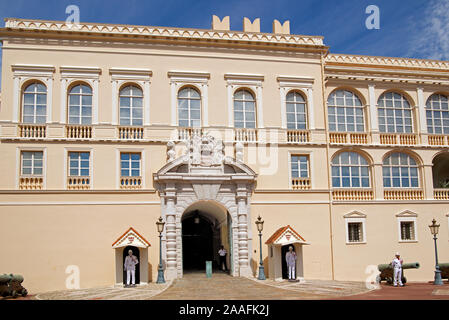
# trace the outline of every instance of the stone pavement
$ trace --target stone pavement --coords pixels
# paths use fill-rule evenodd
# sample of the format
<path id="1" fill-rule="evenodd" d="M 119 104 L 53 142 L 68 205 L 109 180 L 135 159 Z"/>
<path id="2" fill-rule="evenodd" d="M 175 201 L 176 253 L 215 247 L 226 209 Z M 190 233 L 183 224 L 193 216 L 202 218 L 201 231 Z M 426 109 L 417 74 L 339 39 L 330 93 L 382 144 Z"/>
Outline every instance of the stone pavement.
<path id="1" fill-rule="evenodd" d="M 363 283 L 355 282 L 315 281 L 307 281 L 306 284 L 301 283 L 277 282 L 269 280 L 262 281 L 237 277 L 232 277 L 223 273 L 214 273 L 211 279 L 206 278 L 203 273 L 192 273 L 184 275 L 184 278 L 174 280 L 173 285 L 162 293 L 152 298 L 155 300 L 285 300 L 324 299 L 360 293 L 364 293 L 368 291 Z"/>
<path id="2" fill-rule="evenodd" d="M 364 300 L 449 300 L 449 281 L 444 281 L 442 286 L 436 286 L 431 283 L 417 283 L 409 282 L 403 287 L 396 287 L 382 283 L 380 290 L 376 290 L 355 296 L 336 298 L 339 299 Z"/>
<path id="3" fill-rule="evenodd" d="M 37 300 L 148 300 L 167 289 L 171 285 L 172 281 L 165 284 L 150 283 L 147 285 L 138 286 L 133 288 L 124 288 L 121 286 L 113 286 L 89 289 L 71 290 L 58 291 L 40 294 L 32 297 Z"/>

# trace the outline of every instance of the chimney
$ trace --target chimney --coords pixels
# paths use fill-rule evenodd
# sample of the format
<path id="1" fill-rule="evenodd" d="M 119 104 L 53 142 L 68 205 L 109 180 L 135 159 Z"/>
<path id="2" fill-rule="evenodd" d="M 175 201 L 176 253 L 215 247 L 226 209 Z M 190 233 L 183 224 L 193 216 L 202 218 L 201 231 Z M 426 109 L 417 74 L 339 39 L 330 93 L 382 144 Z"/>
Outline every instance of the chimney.
<path id="1" fill-rule="evenodd" d="M 260 32 L 260 18 L 255 19 L 251 24 L 251 22 L 248 18 L 244 17 L 243 24 L 243 31 L 246 32 Z"/>
<path id="2" fill-rule="evenodd" d="M 214 15 L 213 14 L 212 23 L 212 30 L 230 31 L 230 17 L 228 16 L 224 17 L 221 21 L 220 18 L 218 16 Z"/>
<path id="3" fill-rule="evenodd" d="M 283 25 L 277 20 L 275 19 L 273 22 L 273 33 L 278 34 L 290 34 L 290 21 L 288 20 L 285 21 Z"/>

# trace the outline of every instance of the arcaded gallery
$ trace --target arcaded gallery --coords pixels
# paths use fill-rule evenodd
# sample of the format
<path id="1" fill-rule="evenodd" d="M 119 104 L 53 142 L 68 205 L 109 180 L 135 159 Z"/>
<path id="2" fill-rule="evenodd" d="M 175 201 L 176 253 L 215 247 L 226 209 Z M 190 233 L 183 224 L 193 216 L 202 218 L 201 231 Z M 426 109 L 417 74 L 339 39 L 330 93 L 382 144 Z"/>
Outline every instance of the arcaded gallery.
<path id="1" fill-rule="evenodd" d="M 243 31 L 230 29 L 229 17 L 213 17 L 211 29 L 198 29 L 83 23 L 70 25 L 60 21 L 7 19 L 0 33 L 3 54 L 0 104 L 0 243 L 0 273 L 23 274 L 29 291 L 65 290 L 69 270 L 78 270 L 81 288 L 124 284 L 125 276 L 123 262 L 130 249 L 139 260 L 136 271 L 136 284 L 156 283 L 160 252 L 165 280 L 181 278 L 190 272 L 205 272 L 207 261 L 212 261 L 213 272 L 220 272 L 218 251 L 222 245 L 228 253 L 226 262 L 230 277 L 257 277 L 260 255 L 258 216 L 264 221 L 262 235 L 262 257 L 266 277 L 280 281 L 288 277 L 283 259 L 290 245 L 297 254 L 296 276 L 301 279 L 365 281 L 367 266 L 390 262 L 398 250 L 405 262 L 419 262 L 422 267 L 407 274 L 409 281 L 431 281 L 434 273 L 434 243 L 428 227 L 434 218 L 439 224 L 439 261 L 449 263 L 449 62 L 440 61 L 333 54 L 321 36 L 290 35 L 290 23 L 274 20 L 272 33 L 260 33 L 260 21 L 243 20 Z M 160 217 L 165 225 L 160 235 L 156 224 Z"/>

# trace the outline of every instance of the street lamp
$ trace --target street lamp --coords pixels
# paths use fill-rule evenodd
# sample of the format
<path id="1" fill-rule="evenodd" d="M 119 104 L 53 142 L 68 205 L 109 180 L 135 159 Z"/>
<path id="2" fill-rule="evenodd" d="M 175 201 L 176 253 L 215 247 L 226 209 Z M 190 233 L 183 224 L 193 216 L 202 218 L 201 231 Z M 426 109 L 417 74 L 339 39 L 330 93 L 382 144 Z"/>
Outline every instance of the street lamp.
<path id="1" fill-rule="evenodd" d="M 266 280 L 263 263 L 262 256 L 262 234 L 264 221 L 262 219 L 259 214 L 259 216 L 256 222 L 257 230 L 259 231 L 260 245 L 260 260 L 259 271 L 258 280 Z"/>
<path id="2" fill-rule="evenodd" d="M 432 235 L 434 236 L 435 250 L 435 257 L 436 261 L 435 270 L 434 285 L 443 285 L 442 279 L 441 276 L 441 272 L 439 269 L 438 261 L 437 244 L 437 237 L 439 230 L 440 225 L 438 224 L 437 226 L 435 218 L 432 221 L 432 225 L 429 225 L 430 230 Z"/>
<path id="3" fill-rule="evenodd" d="M 165 222 L 162 221 L 164 220 L 160 217 L 156 223 L 158 232 L 159 232 L 160 244 L 160 259 L 158 269 L 158 276 L 157 281 L 156 283 L 160 284 L 165 283 L 164 274 L 162 263 L 162 233 L 164 229 Z"/>

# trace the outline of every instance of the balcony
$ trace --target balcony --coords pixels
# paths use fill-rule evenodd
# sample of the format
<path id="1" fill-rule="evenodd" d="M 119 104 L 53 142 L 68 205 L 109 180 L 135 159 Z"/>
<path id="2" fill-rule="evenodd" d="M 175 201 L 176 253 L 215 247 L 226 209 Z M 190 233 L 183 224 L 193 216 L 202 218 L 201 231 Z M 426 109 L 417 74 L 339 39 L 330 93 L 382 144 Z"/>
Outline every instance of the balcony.
<path id="1" fill-rule="evenodd" d="M 258 140 L 258 134 L 257 129 L 252 129 L 236 128 L 234 131 L 234 141 L 239 142 L 257 142 Z"/>
<path id="2" fill-rule="evenodd" d="M 22 190 L 42 190 L 43 188 L 43 177 L 23 176 L 21 176 L 19 180 L 19 189 Z"/>
<path id="3" fill-rule="evenodd" d="M 67 180 L 67 189 L 72 190 L 86 190 L 90 189 L 90 177 L 68 177 Z"/>
<path id="4" fill-rule="evenodd" d="M 310 142 L 310 132 L 306 130 L 287 130 L 287 143 L 298 144 Z"/>
<path id="5" fill-rule="evenodd" d="M 380 144 L 385 145 L 417 145 L 419 142 L 419 138 L 418 134 L 394 134 L 381 133 L 380 136 Z"/>
<path id="6" fill-rule="evenodd" d="M 126 189 L 131 190 L 140 189 L 143 187 L 142 184 L 142 177 L 121 177 L 120 180 L 120 189 Z"/>
<path id="7" fill-rule="evenodd" d="M 387 200 L 423 200 L 424 198 L 424 193 L 422 189 L 385 189 L 384 192 L 384 199 Z"/>
<path id="8" fill-rule="evenodd" d="M 91 126 L 75 125 L 67 125 L 66 128 L 66 138 L 71 139 L 91 139 L 93 130 Z"/>
<path id="9" fill-rule="evenodd" d="M 429 135 L 428 138 L 428 144 L 434 146 L 445 146 L 449 145 L 449 136 L 443 135 Z"/>
<path id="10" fill-rule="evenodd" d="M 334 189 L 332 192 L 333 200 L 338 201 L 369 201 L 374 199 L 374 195 L 373 190 L 369 189 Z"/>
<path id="11" fill-rule="evenodd" d="M 142 127 L 119 127 L 118 130 L 118 136 L 120 140 L 142 140 L 144 137 L 144 128 Z"/>
<path id="12" fill-rule="evenodd" d="M 307 190 L 311 189 L 311 179 L 309 178 L 292 178 L 291 184 L 294 191 L 295 190 Z"/>
<path id="13" fill-rule="evenodd" d="M 178 135 L 178 140 L 183 141 L 191 139 L 194 135 L 198 135 L 201 136 L 203 132 L 204 131 L 200 128 L 186 127 L 184 128 L 179 128 L 177 129 Z"/>
<path id="14" fill-rule="evenodd" d="M 447 188 L 445 189 L 434 189 L 434 199 L 437 200 L 449 200 L 449 189 Z"/>
<path id="15" fill-rule="evenodd" d="M 369 137 L 368 133 L 349 133 L 331 132 L 333 133 L 329 133 L 329 139 L 330 143 L 335 144 L 368 144 L 369 142 Z"/>
<path id="16" fill-rule="evenodd" d="M 46 125 L 25 124 L 20 124 L 18 128 L 19 128 L 19 137 L 24 138 L 33 138 L 35 139 L 46 138 Z"/>

